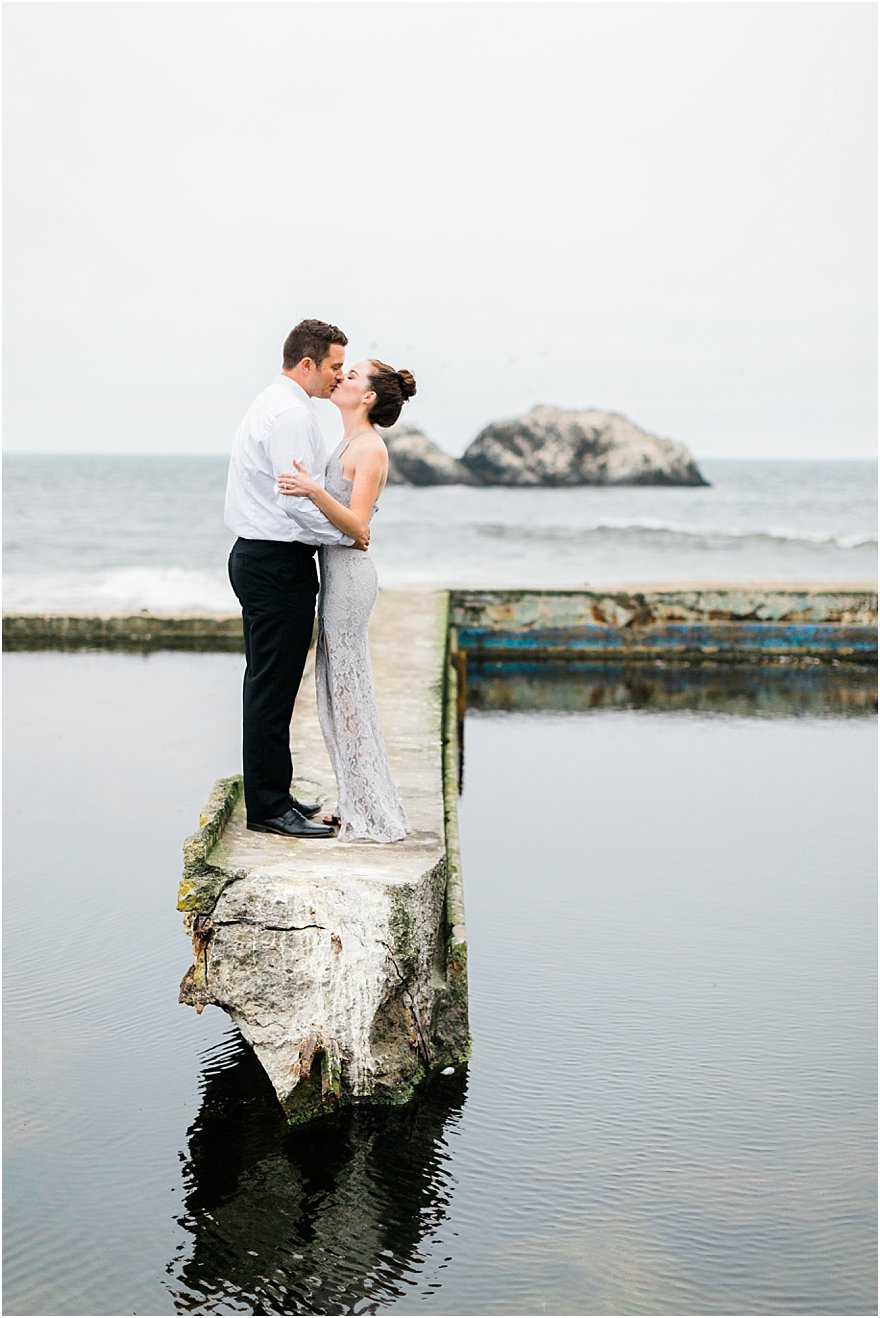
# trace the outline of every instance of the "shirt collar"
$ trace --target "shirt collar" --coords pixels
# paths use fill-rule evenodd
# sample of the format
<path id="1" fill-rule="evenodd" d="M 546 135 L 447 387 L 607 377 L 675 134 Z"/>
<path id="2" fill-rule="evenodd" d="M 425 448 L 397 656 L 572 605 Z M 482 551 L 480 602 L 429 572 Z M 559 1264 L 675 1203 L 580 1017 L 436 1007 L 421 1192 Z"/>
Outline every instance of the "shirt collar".
<path id="1" fill-rule="evenodd" d="M 296 396 L 308 406 L 312 411 L 316 411 L 313 400 L 299 384 L 289 376 L 279 373 L 279 379 L 293 390 Z"/>

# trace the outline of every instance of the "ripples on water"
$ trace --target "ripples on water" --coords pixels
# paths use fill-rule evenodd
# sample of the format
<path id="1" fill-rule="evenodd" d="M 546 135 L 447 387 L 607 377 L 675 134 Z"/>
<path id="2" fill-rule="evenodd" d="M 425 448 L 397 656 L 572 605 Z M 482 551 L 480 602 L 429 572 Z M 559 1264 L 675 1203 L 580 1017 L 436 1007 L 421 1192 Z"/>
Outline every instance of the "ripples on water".
<path id="1" fill-rule="evenodd" d="M 187 1132 L 188 1148 L 182 1171 L 187 1189 L 186 1212 L 179 1222 L 195 1241 L 191 1252 L 182 1243 L 180 1267 L 169 1267 L 171 1291 L 178 1309 L 222 1311 L 225 1304 L 255 1312 L 344 1313 L 370 1311 L 425 1289 L 424 1271 L 437 1227 L 446 1220 L 451 1194 L 451 1171 L 445 1129 L 453 1125 L 465 1099 L 466 1073 L 436 1081 L 418 1103 L 393 1112 L 346 1111 L 319 1130 L 288 1131 L 266 1077 L 250 1051 L 236 1040 L 227 1040 L 204 1061 L 200 1112 Z"/>
<path id="2" fill-rule="evenodd" d="M 874 694 L 872 673 L 689 669 L 581 665 L 578 669 L 471 673 L 461 820 L 470 946 L 473 1059 L 467 1071 L 439 1078 L 419 1101 L 399 1111 L 345 1111 L 326 1125 L 288 1132 L 263 1073 L 219 1010 L 197 1017 L 175 1001 L 190 952 L 173 905 L 181 846 L 214 777 L 237 761 L 240 656 L 11 655 L 7 657 L 5 972 L 6 1014 L 6 1313 L 359 1313 L 867 1313 L 876 1311 L 875 1086 Z"/>

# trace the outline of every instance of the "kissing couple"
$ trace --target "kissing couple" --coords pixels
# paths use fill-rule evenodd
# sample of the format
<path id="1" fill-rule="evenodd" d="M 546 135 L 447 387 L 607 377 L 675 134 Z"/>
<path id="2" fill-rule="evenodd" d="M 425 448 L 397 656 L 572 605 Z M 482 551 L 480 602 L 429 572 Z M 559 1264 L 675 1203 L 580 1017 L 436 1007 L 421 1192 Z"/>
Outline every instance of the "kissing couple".
<path id="1" fill-rule="evenodd" d="M 370 522 L 388 475 L 388 452 L 375 426 L 391 427 L 416 388 L 412 374 L 370 358 L 344 370 L 346 335 L 335 326 L 311 318 L 296 325 L 284 342 L 281 374 L 253 401 L 236 433 L 228 473 L 224 521 L 237 538 L 229 556 L 229 578 L 242 610 L 246 662 L 243 690 L 243 775 L 248 829 L 294 838 L 327 838 L 392 842 L 404 838 L 410 829 L 390 771 L 373 688 L 367 629 L 378 588 L 375 566 L 369 554 Z M 317 712 L 338 787 L 337 810 L 321 822 L 310 822 L 322 804 L 292 797 L 291 720 L 313 632 L 319 585 L 315 552 L 321 568 L 316 658 Z M 343 436 L 328 460 L 314 400 L 331 398 L 343 418 Z"/>

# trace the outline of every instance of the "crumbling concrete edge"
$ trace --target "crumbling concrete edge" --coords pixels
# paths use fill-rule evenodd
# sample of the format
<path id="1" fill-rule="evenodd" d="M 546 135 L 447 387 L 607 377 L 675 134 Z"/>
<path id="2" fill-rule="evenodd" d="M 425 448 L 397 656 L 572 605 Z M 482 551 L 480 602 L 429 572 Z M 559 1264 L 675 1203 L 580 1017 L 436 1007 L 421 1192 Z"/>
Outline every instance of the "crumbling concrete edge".
<path id="1" fill-rule="evenodd" d="M 243 790 L 243 777 L 237 774 L 218 779 L 200 816 L 200 826 L 197 832 L 186 838 L 183 845 L 184 868 L 178 890 L 178 909 L 184 913 L 184 930 L 192 939 L 193 963 L 181 981 L 178 1001 L 182 1004 L 192 1006 L 199 1015 L 214 999 L 208 988 L 208 948 L 211 938 L 210 916 L 224 888 L 235 879 L 243 876 L 208 864 L 207 858 L 218 841 Z"/>
<path id="2" fill-rule="evenodd" d="M 216 780 L 206 804 L 200 815 L 199 830 L 186 838 L 183 845 L 184 868 L 178 891 L 178 911 L 208 914 L 213 910 L 223 889 L 240 875 L 208 864 L 208 857 L 216 845 L 243 791 L 243 779 L 240 773 Z"/>
<path id="3" fill-rule="evenodd" d="M 444 645 L 443 650 L 442 751 L 442 778 L 447 878 L 445 904 L 446 940 L 446 995 L 436 1033 L 444 1040 L 453 1058 L 463 1061 L 471 1054 L 471 1042 L 468 1021 L 467 939 L 457 806 L 460 756 L 458 704 L 458 676 L 454 661 L 455 640 L 450 625 L 450 593 L 446 591 L 443 610 Z"/>

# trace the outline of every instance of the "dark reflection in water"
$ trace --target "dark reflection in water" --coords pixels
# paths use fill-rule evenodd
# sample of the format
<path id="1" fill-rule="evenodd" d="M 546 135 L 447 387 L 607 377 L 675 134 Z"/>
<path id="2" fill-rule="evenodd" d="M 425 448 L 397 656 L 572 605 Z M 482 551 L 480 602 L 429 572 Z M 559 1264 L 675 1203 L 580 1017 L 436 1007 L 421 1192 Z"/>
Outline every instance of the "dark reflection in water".
<path id="1" fill-rule="evenodd" d="M 842 717 L 877 712 L 877 675 L 875 667 L 845 663 L 753 664 L 643 662 L 639 663 L 512 663 L 469 661 L 467 676 L 467 704 L 472 710 L 553 710 L 584 711 L 596 708 L 648 709 L 784 717 Z"/>
<path id="2" fill-rule="evenodd" d="M 185 1214 L 178 1222 L 191 1238 L 169 1270 L 175 1307 L 180 1311 L 280 1313 L 369 1313 L 407 1294 L 415 1298 L 427 1286 L 420 1274 L 426 1248 L 446 1218 L 452 1185 L 444 1132 L 462 1110 L 467 1086 L 466 1069 L 438 1078 L 417 1100 L 400 1109 L 349 1109 L 314 1127 L 289 1131 L 266 1076 L 248 1046 L 234 1038 L 208 1054 L 200 1109 L 188 1132 L 188 1156 L 184 1157 Z"/>

